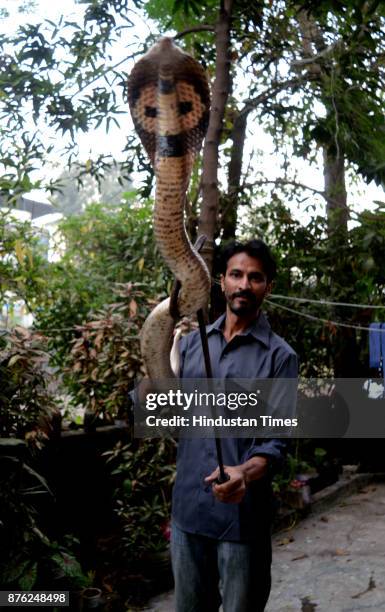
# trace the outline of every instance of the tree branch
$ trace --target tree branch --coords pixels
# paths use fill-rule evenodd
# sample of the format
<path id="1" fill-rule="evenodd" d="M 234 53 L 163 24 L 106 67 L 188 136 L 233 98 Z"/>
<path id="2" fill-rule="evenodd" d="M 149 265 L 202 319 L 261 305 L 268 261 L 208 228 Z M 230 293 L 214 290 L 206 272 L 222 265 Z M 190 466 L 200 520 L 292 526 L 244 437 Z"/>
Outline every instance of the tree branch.
<path id="1" fill-rule="evenodd" d="M 282 91 L 286 89 L 292 89 L 306 81 L 317 80 L 318 77 L 309 75 L 304 75 L 304 76 L 292 78 L 273 85 L 264 91 L 254 98 L 246 100 L 244 103 L 244 107 L 241 110 L 239 114 L 242 115 L 247 114 L 268 100 Z"/>
<path id="2" fill-rule="evenodd" d="M 334 51 L 343 50 L 343 43 L 340 39 L 334 43 L 330 45 L 320 52 L 316 54 L 306 58 L 298 60 L 292 60 L 290 67 L 292 68 L 296 68 L 309 65 L 310 64 L 316 63 L 320 60 L 324 59 L 333 54 Z"/>
<path id="3" fill-rule="evenodd" d="M 173 38 L 174 40 L 178 40 L 191 33 L 204 31 L 208 31 L 215 32 L 215 27 L 210 25 L 202 24 L 203 25 L 196 26 L 189 28 L 177 33 Z"/>
<path id="4" fill-rule="evenodd" d="M 80 87 L 70 98 L 71 101 L 76 97 L 88 87 L 101 78 L 127 61 L 140 54 L 141 54 L 141 51 L 136 51 L 132 55 L 121 60 L 115 64 L 106 68 L 95 77 Z"/>
<path id="5" fill-rule="evenodd" d="M 266 179 L 262 179 L 255 181 L 252 183 L 245 183 L 245 187 L 248 186 L 270 184 L 283 186 L 288 185 L 299 188 L 304 190 L 308 190 L 312 192 L 325 198 L 325 192 L 321 190 L 316 189 L 302 183 L 296 181 L 285 179 L 278 178 L 273 180 Z"/>
<path id="6" fill-rule="evenodd" d="M 339 200 L 326 193 L 326 191 L 316 189 L 304 184 L 299 182 L 286 179 L 277 178 L 272 180 L 266 179 L 262 179 L 255 181 L 252 183 L 244 183 L 242 188 L 251 187 L 257 185 L 266 185 L 270 184 L 278 186 L 284 186 L 286 185 L 295 187 L 300 189 L 307 190 L 313 193 L 321 196 L 325 199 L 331 204 L 338 206 L 339 204 Z M 349 209 L 346 205 L 347 213 L 349 215 Z"/>

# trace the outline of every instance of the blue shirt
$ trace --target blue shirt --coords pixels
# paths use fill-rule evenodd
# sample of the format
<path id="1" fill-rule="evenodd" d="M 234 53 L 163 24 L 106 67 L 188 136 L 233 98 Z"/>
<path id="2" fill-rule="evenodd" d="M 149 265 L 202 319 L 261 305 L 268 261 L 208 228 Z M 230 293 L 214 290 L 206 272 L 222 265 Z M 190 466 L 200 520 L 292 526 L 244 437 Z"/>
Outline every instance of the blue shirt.
<path id="1" fill-rule="evenodd" d="M 217 468 L 217 458 L 214 438 L 186 439 L 181 438 L 178 445 L 177 462 L 177 474 L 173 493 L 172 516 L 178 527 L 187 532 L 229 541 L 246 541 L 261 538 L 270 527 L 272 515 L 271 475 L 249 484 L 244 498 L 240 504 L 227 504 L 217 501 L 212 492 L 211 485 L 207 485 L 203 480 Z M 246 330 L 227 343 L 222 331 L 226 314 L 222 315 L 217 321 L 207 327 L 209 349 L 214 378 L 297 378 L 298 372 L 297 354 L 286 342 L 272 331 L 264 314 L 260 313 L 258 319 Z M 239 465 L 256 455 L 268 456 L 273 464 L 282 460 L 285 452 L 286 444 L 284 440 L 248 438 L 222 438 L 224 465 Z M 199 330 L 195 331 L 181 339 L 180 351 L 181 357 L 181 378 L 205 378 L 206 374 Z M 290 400 L 295 408 L 295 392 Z"/>

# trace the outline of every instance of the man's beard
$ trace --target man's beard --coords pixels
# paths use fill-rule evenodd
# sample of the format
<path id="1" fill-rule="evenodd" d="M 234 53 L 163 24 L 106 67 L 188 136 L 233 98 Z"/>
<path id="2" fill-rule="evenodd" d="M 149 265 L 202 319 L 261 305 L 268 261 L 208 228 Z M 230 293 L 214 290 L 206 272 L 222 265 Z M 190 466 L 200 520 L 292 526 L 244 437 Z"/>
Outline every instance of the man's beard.
<path id="1" fill-rule="evenodd" d="M 257 314 L 259 308 L 262 302 L 262 301 L 257 300 L 256 296 L 251 292 L 246 290 L 244 291 L 240 291 L 233 294 L 227 298 L 227 302 L 231 311 L 238 316 L 244 316 L 249 315 L 253 313 Z M 245 297 L 248 301 L 242 304 L 234 306 L 234 299 L 240 297 Z"/>

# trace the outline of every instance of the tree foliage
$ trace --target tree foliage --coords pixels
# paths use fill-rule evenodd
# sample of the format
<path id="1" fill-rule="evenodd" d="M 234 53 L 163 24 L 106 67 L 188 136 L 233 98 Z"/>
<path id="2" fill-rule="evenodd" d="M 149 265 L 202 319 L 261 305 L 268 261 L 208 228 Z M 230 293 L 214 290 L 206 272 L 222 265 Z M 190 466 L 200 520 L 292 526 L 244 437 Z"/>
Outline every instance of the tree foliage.
<path id="1" fill-rule="evenodd" d="M 77 165 L 75 164 L 69 169 L 63 170 L 58 179 L 58 191 L 50 198 L 51 202 L 57 211 L 67 216 L 76 213 L 80 213 L 86 206 L 95 202 L 100 202 L 113 205 L 121 203 L 125 198 L 126 193 L 132 192 L 132 182 L 122 177 L 124 173 L 121 168 L 121 165 L 116 163 L 111 167 L 110 171 L 105 172 L 103 178 L 98 181 L 92 173 L 86 172 L 81 175 L 81 164 Z"/>
<path id="2" fill-rule="evenodd" d="M 47 260 L 47 253 L 46 236 L 33 227 L 29 221 L 19 220 L 8 212 L 0 211 L 0 307 L 11 308 L 16 301 L 23 300 L 31 311 L 35 309 L 40 299 L 42 289 L 45 284 L 45 276 L 48 265 Z"/>
<path id="3" fill-rule="evenodd" d="M 257 120 L 274 138 L 281 151 L 315 161 L 317 148 L 326 143 L 348 159 L 366 180 L 383 181 L 384 138 L 383 95 L 384 75 L 382 58 L 384 53 L 382 31 L 384 20 L 382 4 L 354 0 L 346 4 L 305 2 L 253 3 L 237 0 L 233 3 L 231 24 L 233 95 L 228 108 L 222 139 L 227 142 L 239 113 L 250 115 L 249 122 Z M 2 137 L 5 166 L 2 187 L 8 195 L 27 190 L 32 186 L 32 169 L 52 148 L 41 130 L 45 124 L 64 135 L 63 146 L 72 162 L 76 159 L 76 133 L 104 125 L 106 129 L 128 110 L 122 95 L 127 74 L 119 67 L 107 66 L 112 50 L 124 36 L 134 32 L 133 10 L 143 10 L 159 29 L 159 34 L 167 31 L 188 32 L 179 41 L 204 64 L 212 78 L 215 65 L 214 43 L 219 4 L 213 0 L 197 3 L 193 0 L 160 2 L 156 0 L 132 3 L 114 0 L 98 3 L 85 0 L 83 23 L 62 19 L 55 23 L 47 22 L 22 26 L 16 34 L 2 35 L 4 55 L 0 83 L 2 112 L 5 122 Z M 148 164 L 134 135 L 128 134 L 126 157 L 122 171 L 127 174 L 135 168 L 143 172 L 143 189 L 148 196 L 152 179 Z M 111 161 L 103 155 L 88 161 L 87 173 L 101 177 Z M 155 27 L 142 47 L 128 48 L 132 57 L 145 51 L 157 36 Z M 283 178 L 291 178 L 287 159 L 283 165 Z M 220 166 L 226 166 L 226 148 L 224 147 Z"/>
<path id="4" fill-rule="evenodd" d="M 106 67 L 106 61 L 111 62 L 110 48 L 133 26 L 129 16 L 128 2 L 123 0 L 106 0 L 101 3 L 85 0 L 82 24 L 62 17 L 55 23 L 46 19 L 39 23 L 27 23 L 20 26 L 15 34 L 3 33 L 0 38 L 2 57 L 0 68 L 0 115 L 3 125 L 0 135 L 0 152 L 4 169 L 0 184 L 0 192 L 9 197 L 41 185 L 41 181 L 32 181 L 32 171 L 44 161 L 56 145 L 55 140 L 59 137 L 63 156 L 73 161 L 77 156 L 77 132 L 86 132 L 103 124 L 108 131 L 111 122 L 118 125 L 118 116 L 122 113 L 120 93 L 127 76 L 112 65 Z M 107 162 L 103 154 L 91 163 L 89 171 L 100 177 Z M 48 135 L 47 128 L 52 128 L 51 139 Z"/>
<path id="5" fill-rule="evenodd" d="M 75 333 L 75 326 L 84 324 L 106 305 L 115 303 L 114 287 L 128 283 L 138 283 L 146 295 L 156 299 L 164 294 L 171 285 L 171 280 L 160 259 L 153 240 L 150 202 L 140 204 L 136 204 L 133 196 L 122 205 L 92 204 L 81 214 L 64 219 L 59 226 L 59 238 L 66 246 L 61 260 L 51 263 L 44 290 L 40 292 L 40 306 L 35 310 L 36 326 L 49 334 L 51 348 L 55 348 L 56 359 L 61 363 L 70 350 L 70 342 Z"/>
<path id="6" fill-rule="evenodd" d="M 152 224 L 152 205 L 150 201 L 138 203 L 133 192 L 121 205 L 90 204 L 82 213 L 62 219 L 55 235 L 57 256 L 55 261 L 49 261 L 47 240 L 42 241 L 42 234 L 28 222 L 18 221 L 8 214 L 2 215 L 1 274 L 0 306 L 24 299 L 30 313 L 34 315 L 34 325 L 49 338 L 49 348 L 54 351 L 53 358 L 55 363 L 63 364 L 71 348 L 71 341 L 76 335 L 76 326 L 81 326 L 94 317 L 105 307 L 116 302 L 116 291 L 121 291 L 128 283 L 137 285 L 146 299 L 142 300 L 140 316 L 145 316 L 150 310 L 147 299 L 157 300 L 165 296 L 171 287 L 172 279 L 166 270 L 154 244 Z"/>
<path id="7" fill-rule="evenodd" d="M 382 258 L 385 246 L 385 220 L 384 205 L 379 203 L 376 212 L 364 211 L 356 216 L 356 226 L 349 232 L 347 241 L 340 248 L 338 255 L 341 261 L 340 276 L 331 277 L 330 271 L 333 266 L 336 254 L 330 252 L 326 217 L 316 216 L 305 226 L 295 219 L 283 201 L 277 199 L 252 212 L 242 231 L 242 236 L 246 239 L 256 235 L 268 241 L 277 257 L 279 273 L 274 288 L 276 294 L 294 298 L 294 300 L 269 299 L 266 306 L 273 329 L 287 339 L 299 355 L 302 375 L 310 377 L 333 376 L 335 364 L 333 349 L 341 345 L 338 338 L 339 329 L 338 323 L 367 328 L 373 317 L 373 312 L 370 308 L 360 309 L 341 307 L 333 309 L 321 301 L 345 301 L 355 304 L 382 305 L 385 288 L 385 278 Z M 358 377 L 368 375 L 368 332 L 347 327 L 347 341 L 351 352 L 345 357 L 346 377 Z M 319 304 L 295 302 L 296 298 L 320 300 Z M 377 310 L 380 317 L 385 313 Z"/>

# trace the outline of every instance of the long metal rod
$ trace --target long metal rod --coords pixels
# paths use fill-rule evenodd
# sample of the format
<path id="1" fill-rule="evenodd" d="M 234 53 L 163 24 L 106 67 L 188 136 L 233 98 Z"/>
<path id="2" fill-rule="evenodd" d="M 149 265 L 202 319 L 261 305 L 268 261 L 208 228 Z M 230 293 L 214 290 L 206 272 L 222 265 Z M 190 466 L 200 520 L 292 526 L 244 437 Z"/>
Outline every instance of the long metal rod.
<path id="1" fill-rule="evenodd" d="M 204 358 L 206 371 L 206 375 L 209 380 L 213 378 L 208 342 L 205 323 L 203 310 L 199 309 L 197 312 L 197 316 L 198 320 Z M 226 473 L 224 469 L 221 439 L 216 436 L 215 440 L 217 456 L 219 471 L 220 474 L 217 480 L 217 484 L 221 484 L 229 480 L 229 476 Z"/>
<path id="2" fill-rule="evenodd" d="M 213 377 L 208 343 L 203 309 L 199 309 L 197 312 L 197 316 L 203 352 L 207 379 L 212 379 Z M 180 316 L 178 310 L 178 298 L 181 287 L 180 281 L 176 279 L 174 283 L 170 298 L 170 306 L 169 308 L 170 314 L 176 321 Z M 220 474 L 216 483 L 221 484 L 229 480 L 229 477 L 224 470 L 223 458 L 221 440 L 215 435 L 215 440 L 218 464 Z M 206 240 L 206 235 L 200 235 L 197 239 L 194 245 L 194 249 L 199 252 Z"/>

